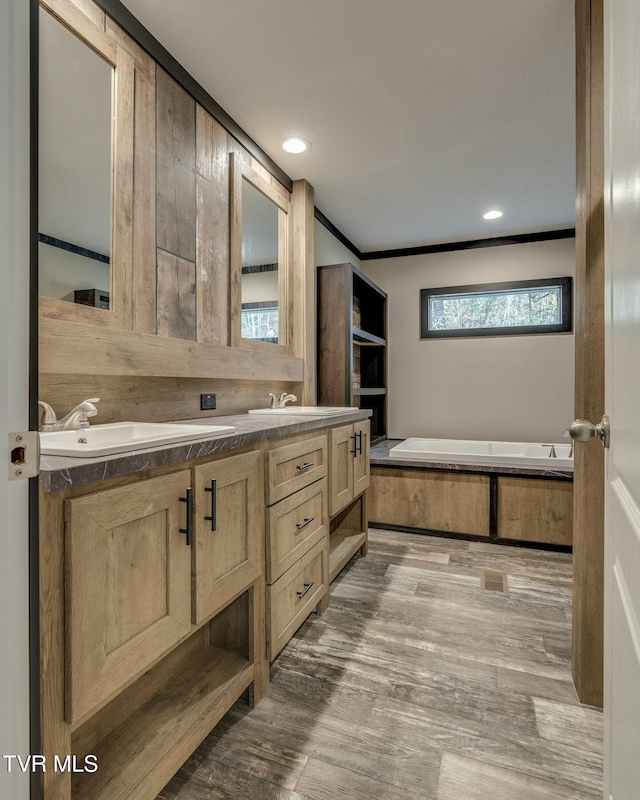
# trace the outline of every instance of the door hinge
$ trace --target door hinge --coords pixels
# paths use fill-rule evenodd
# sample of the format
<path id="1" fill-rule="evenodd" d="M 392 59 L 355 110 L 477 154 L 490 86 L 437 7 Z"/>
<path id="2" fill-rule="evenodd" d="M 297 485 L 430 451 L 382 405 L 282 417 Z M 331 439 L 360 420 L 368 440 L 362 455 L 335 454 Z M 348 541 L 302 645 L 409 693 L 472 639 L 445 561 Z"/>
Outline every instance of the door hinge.
<path id="1" fill-rule="evenodd" d="M 40 440 L 38 431 L 25 431 L 21 432 L 8 433 L 9 480 L 16 480 L 32 478 L 39 474 L 40 462 Z"/>

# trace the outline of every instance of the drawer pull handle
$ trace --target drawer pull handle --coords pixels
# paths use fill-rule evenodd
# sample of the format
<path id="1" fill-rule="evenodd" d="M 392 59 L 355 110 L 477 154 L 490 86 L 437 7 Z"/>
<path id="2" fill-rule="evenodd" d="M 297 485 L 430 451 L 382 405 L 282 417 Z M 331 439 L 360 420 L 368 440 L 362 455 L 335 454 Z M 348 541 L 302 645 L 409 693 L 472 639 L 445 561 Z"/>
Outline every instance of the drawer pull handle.
<path id="1" fill-rule="evenodd" d="M 297 471 L 302 471 L 307 469 L 315 465 L 315 462 L 306 462 L 304 463 L 296 466 Z"/>
<path id="2" fill-rule="evenodd" d="M 315 581 L 312 581 L 304 584 L 304 588 L 303 591 L 297 591 L 297 595 L 300 599 L 304 597 L 310 590 L 314 585 Z"/>
<path id="3" fill-rule="evenodd" d="M 310 517 L 312 518 L 305 518 L 303 522 L 301 523 L 296 523 L 296 529 L 301 530 L 308 526 L 312 521 L 314 521 L 315 517 Z"/>
<path id="4" fill-rule="evenodd" d="M 358 451 L 359 455 L 363 455 L 363 447 L 362 443 L 363 437 L 363 432 L 359 430 L 358 435 Z"/>
<path id="5" fill-rule="evenodd" d="M 353 441 L 353 451 L 352 449 L 351 454 L 354 458 L 357 456 L 358 452 L 358 448 L 357 443 L 358 435 L 359 434 L 355 433 L 349 437 L 354 440 Z"/>
<path id="6" fill-rule="evenodd" d="M 204 491 L 211 493 L 211 516 L 205 516 L 204 519 L 211 522 L 211 531 L 215 532 L 217 528 L 217 503 L 216 480 L 212 479 L 210 487 L 205 487 Z"/>
<path id="7" fill-rule="evenodd" d="M 192 541 L 192 532 L 193 534 L 192 523 L 193 497 L 192 487 L 186 490 L 186 497 L 179 497 L 180 502 L 186 503 L 186 511 L 187 519 L 186 528 L 180 528 L 179 532 L 186 535 L 186 545 L 191 547 Z"/>

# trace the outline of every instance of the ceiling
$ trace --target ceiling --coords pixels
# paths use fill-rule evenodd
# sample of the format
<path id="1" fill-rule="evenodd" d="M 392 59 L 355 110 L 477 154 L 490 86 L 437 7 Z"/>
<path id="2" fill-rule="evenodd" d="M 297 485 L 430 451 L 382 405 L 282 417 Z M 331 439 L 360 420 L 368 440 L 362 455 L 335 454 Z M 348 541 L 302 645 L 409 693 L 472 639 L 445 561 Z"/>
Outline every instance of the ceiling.
<path id="1" fill-rule="evenodd" d="M 239 124 L 293 179 L 306 178 L 315 188 L 316 206 L 362 251 L 366 251 L 572 227 L 575 213 L 574 0 L 263 0 L 123 0 L 128 8 Z M 312 141 L 312 149 L 303 155 L 289 155 L 281 149 L 281 140 L 294 134 Z M 493 207 L 505 211 L 502 218 L 488 223 L 481 216 Z"/>

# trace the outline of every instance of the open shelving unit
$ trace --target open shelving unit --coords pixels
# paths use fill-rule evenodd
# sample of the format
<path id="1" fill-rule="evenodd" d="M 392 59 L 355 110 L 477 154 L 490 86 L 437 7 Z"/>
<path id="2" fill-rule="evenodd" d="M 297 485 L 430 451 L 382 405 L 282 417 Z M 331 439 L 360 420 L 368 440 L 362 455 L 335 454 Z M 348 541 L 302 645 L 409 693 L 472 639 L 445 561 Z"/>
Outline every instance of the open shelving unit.
<path id="1" fill-rule="evenodd" d="M 183 642 L 99 711 L 72 731 L 71 744 L 80 761 L 89 753 L 96 756 L 99 769 L 95 772 L 73 773 L 71 783 L 71 800 L 129 800 L 133 797 L 155 797 L 236 700 L 249 688 L 255 676 L 255 665 L 251 658 L 249 611 L 251 607 L 249 592 L 245 592 L 210 622 Z"/>
<path id="2" fill-rule="evenodd" d="M 367 524 L 365 507 L 366 499 L 362 495 L 340 512 L 331 520 L 330 528 L 329 579 L 331 583 L 356 553 L 364 547 L 366 549 L 367 537 Z"/>
<path id="3" fill-rule="evenodd" d="M 373 443 L 387 437 L 387 295 L 356 267 L 349 263 L 318 267 L 318 405 L 355 406 L 372 411 L 371 426 L 371 439 Z"/>

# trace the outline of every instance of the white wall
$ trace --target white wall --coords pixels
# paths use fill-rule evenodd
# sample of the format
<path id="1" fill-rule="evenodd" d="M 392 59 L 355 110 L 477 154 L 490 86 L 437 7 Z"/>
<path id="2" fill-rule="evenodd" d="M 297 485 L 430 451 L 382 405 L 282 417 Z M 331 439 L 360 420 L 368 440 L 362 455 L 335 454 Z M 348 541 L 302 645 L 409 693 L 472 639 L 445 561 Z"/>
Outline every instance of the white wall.
<path id="1" fill-rule="evenodd" d="M 21 0 L 0 0 L 0 160 L 0 273 L 3 278 L 3 288 L 0 294 L 0 416 L 3 426 L 3 441 L 6 447 L 7 432 L 25 430 L 28 426 L 29 257 L 29 4 Z M 26 480 L 9 482 L 6 449 L 0 468 L 0 532 L 2 544 L 0 563 L 0 754 L 20 754 L 23 758 L 29 753 L 29 720 L 28 485 Z M 0 797 L 4 800 L 26 800 L 29 796 L 29 775 L 7 769 L 3 758 L 0 764 Z"/>
<path id="2" fill-rule="evenodd" d="M 50 245 L 40 242 L 39 247 L 39 295 L 74 302 L 74 290 L 94 288 L 109 292 L 110 288 L 110 266 L 102 262 Z"/>
<path id="3" fill-rule="evenodd" d="M 242 303 L 248 303 L 274 301 L 278 302 L 279 296 L 279 292 L 278 271 L 273 272 L 251 273 L 244 274 L 242 277 Z"/>
<path id="4" fill-rule="evenodd" d="M 365 273 L 388 294 L 388 322 L 389 438 L 405 438 L 413 436 L 524 441 L 562 441 L 562 434 L 573 418 L 574 370 L 574 334 L 419 340 L 419 293 L 423 288 L 574 275 L 574 239 L 569 239 L 364 262 L 362 267 Z"/>
<path id="5" fill-rule="evenodd" d="M 321 223 L 316 219 L 314 219 L 314 232 L 315 262 L 316 266 L 320 266 L 334 264 L 351 263 L 355 266 L 360 267 L 361 263 L 354 253 L 346 247 Z"/>

